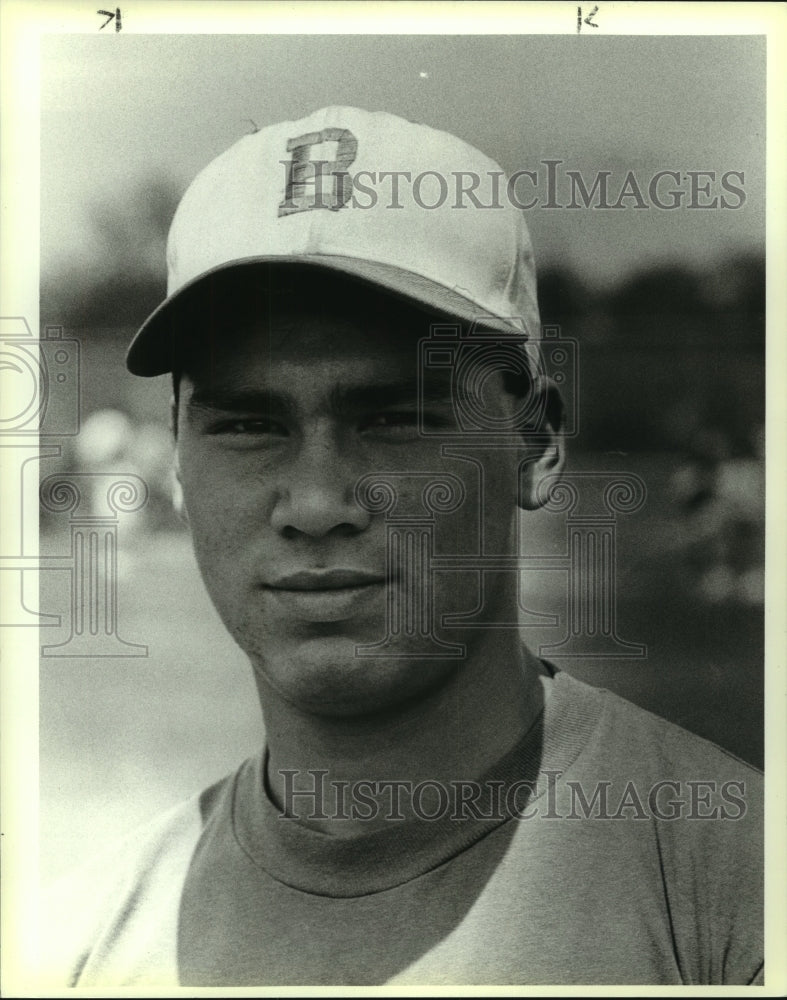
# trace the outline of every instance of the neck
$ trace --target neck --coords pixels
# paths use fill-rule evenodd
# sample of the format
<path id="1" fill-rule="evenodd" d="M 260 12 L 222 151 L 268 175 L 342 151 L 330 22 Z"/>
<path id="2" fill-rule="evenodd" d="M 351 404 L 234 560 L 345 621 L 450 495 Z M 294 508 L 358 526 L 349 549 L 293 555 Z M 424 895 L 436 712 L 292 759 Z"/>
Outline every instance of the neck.
<path id="1" fill-rule="evenodd" d="M 372 716 L 329 717 L 306 713 L 283 699 L 270 687 L 261 671 L 256 672 L 268 744 L 268 783 L 270 793 L 279 808 L 286 808 L 287 790 L 315 788 L 314 770 L 327 772 L 322 782 L 326 815 L 337 815 L 337 782 L 407 782 L 410 788 L 423 781 L 447 783 L 477 779 L 517 743 L 534 722 L 542 707 L 539 662 L 522 647 L 517 630 L 491 629 L 482 633 L 473 647 L 468 646 L 468 656 L 439 688 L 421 699 Z M 343 823 L 342 834 L 354 833 L 353 825 Z M 406 814 L 408 797 L 405 793 L 400 799 Z"/>

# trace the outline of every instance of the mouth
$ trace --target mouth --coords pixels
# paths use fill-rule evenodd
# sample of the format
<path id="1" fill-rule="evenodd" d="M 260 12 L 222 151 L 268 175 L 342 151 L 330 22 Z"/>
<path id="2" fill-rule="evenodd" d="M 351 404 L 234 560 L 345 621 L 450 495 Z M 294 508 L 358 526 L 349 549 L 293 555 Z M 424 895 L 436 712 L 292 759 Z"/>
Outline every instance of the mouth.
<path id="1" fill-rule="evenodd" d="M 304 571 L 284 576 L 267 585 L 267 589 L 298 592 L 310 592 L 329 591 L 349 589 L 384 583 L 385 577 L 378 574 L 372 574 L 364 571 L 348 569 L 337 569 L 328 571 Z"/>
<path id="2" fill-rule="evenodd" d="M 336 622 L 356 617 L 384 592 L 387 580 L 383 575 L 350 569 L 339 569 L 328 571 L 304 571 L 281 577 L 262 587 L 285 614 L 308 622 Z"/>

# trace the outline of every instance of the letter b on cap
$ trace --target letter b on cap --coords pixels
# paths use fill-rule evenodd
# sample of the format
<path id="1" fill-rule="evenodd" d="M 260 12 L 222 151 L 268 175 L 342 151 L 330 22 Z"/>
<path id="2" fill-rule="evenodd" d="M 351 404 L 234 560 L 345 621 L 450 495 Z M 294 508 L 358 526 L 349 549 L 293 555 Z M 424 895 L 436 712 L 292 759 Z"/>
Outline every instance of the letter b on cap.
<path id="1" fill-rule="evenodd" d="M 350 130 L 334 127 L 288 139 L 287 151 L 292 153 L 291 160 L 282 162 L 287 169 L 285 196 L 278 209 L 279 217 L 301 212 L 324 208 L 335 211 L 341 208 L 350 198 L 352 191 L 352 181 L 346 169 L 356 158 L 358 142 Z M 325 142 L 336 142 L 335 160 L 310 159 L 312 147 Z"/>

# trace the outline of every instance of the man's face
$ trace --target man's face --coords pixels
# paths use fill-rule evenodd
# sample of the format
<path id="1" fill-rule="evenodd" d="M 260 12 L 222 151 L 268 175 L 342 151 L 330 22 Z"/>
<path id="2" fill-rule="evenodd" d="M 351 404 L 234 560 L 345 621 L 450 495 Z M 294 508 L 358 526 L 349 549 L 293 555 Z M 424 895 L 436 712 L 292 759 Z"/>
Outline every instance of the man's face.
<path id="1" fill-rule="evenodd" d="M 458 433 L 450 382 L 441 371 L 425 375 L 421 420 L 431 433 L 419 432 L 418 341 L 429 334 L 429 319 L 406 307 L 367 308 L 362 302 L 321 302 L 313 306 L 290 296 L 265 311 L 246 308 L 183 366 L 177 420 L 179 475 L 198 562 L 208 591 L 227 628 L 267 684 L 302 711 L 350 716 L 390 708 L 434 688 L 463 666 L 463 659 L 418 658 L 425 647 L 417 629 L 402 628 L 385 658 L 358 655 L 356 647 L 384 639 L 391 619 L 417 589 L 428 586 L 422 561 L 402 556 L 389 567 L 386 514 L 370 512 L 357 501 L 356 485 L 365 475 L 386 473 L 397 485 L 396 516 L 433 521 L 435 555 L 477 554 L 482 530 L 486 552 L 510 552 L 520 455 L 510 448 L 486 458 L 483 502 L 478 464 L 441 456 L 441 433 Z M 471 613 L 479 604 L 479 574 L 468 571 L 433 574 L 434 622 L 449 613 Z M 465 498 L 452 513 L 429 515 L 423 503 L 424 487 L 448 473 L 462 482 Z M 495 374 L 483 384 L 485 410 L 502 418 L 516 412 L 517 402 Z M 516 615 L 515 594 L 502 583 L 493 600 L 508 619 Z M 437 628 L 440 639 L 472 645 L 475 632 Z"/>

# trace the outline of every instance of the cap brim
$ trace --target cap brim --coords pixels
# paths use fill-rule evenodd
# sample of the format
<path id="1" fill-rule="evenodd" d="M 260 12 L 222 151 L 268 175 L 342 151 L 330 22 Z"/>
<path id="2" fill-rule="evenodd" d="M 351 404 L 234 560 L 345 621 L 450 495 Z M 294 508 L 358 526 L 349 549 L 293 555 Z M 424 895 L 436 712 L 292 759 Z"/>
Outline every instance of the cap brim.
<path id="1" fill-rule="evenodd" d="M 294 256 L 268 255 L 227 262 L 198 276 L 171 295 L 149 316 L 134 338 L 127 352 L 126 363 L 131 374 L 148 377 L 164 374 L 173 370 L 175 360 L 172 341 L 178 313 L 193 299 L 199 288 L 211 277 L 245 268 L 252 268 L 263 264 L 304 267 L 339 272 L 416 305 L 426 307 L 440 317 L 457 319 L 469 322 L 481 320 L 485 328 L 499 329 L 503 333 L 527 337 L 528 333 L 521 318 L 496 316 L 457 290 L 434 282 L 419 274 L 386 264 L 339 255 L 301 255 Z"/>

